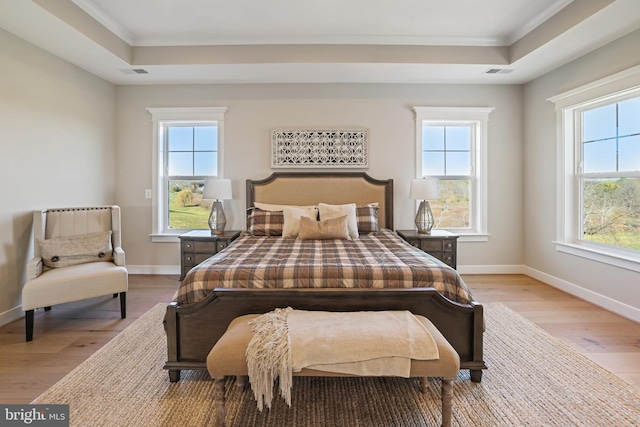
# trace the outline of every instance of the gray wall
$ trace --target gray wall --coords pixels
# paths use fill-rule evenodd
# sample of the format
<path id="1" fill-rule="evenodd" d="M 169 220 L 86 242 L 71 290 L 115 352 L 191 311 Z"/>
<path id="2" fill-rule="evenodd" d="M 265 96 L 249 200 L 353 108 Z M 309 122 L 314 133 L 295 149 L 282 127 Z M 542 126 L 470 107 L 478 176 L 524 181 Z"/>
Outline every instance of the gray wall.
<path id="1" fill-rule="evenodd" d="M 489 241 L 460 243 L 459 263 L 464 271 L 526 273 L 615 310 L 624 306 L 640 313 L 640 274 L 556 252 L 552 242 L 556 235 L 556 116 L 549 97 L 640 63 L 640 32 L 633 33 L 524 86 L 474 85 L 212 85 L 126 86 L 115 87 L 0 30 L 0 172 L 6 195 L 0 207 L 0 325 L 20 315 L 20 291 L 25 279 L 25 266 L 31 255 L 31 211 L 45 207 L 113 203 L 121 205 L 123 214 L 123 244 L 131 272 L 178 272 L 179 248 L 177 243 L 151 243 L 151 200 L 144 198 L 144 190 L 151 187 L 152 127 L 147 107 L 228 106 L 225 127 L 225 177 L 233 179 L 234 199 L 225 203 L 230 219 L 229 228 L 244 229 L 244 183 L 247 178 L 262 178 L 269 175 L 269 132 L 271 128 L 301 126 L 367 127 L 371 132 L 370 176 L 395 179 L 395 228 L 412 228 L 415 205 L 408 197 L 408 187 L 415 170 L 415 151 L 413 106 L 459 106 L 494 107 L 489 124 Z"/>
<path id="2" fill-rule="evenodd" d="M 524 109 L 525 202 L 524 228 L 525 232 L 525 264 L 529 267 L 528 274 L 612 309 L 630 309 L 627 314 L 635 312 L 634 319 L 640 319 L 640 273 L 612 266 L 556 251 L 553 242 L 556 238 L 556 201 L 557 153 L 556 116 L 554 104 L 546 99 L 550 97 L 640 64 L 640 30 L 629 35 L 541 77 L 524 86 Z"/>
<path id="3" fill-rule="evenodd" d="M 489 117 L 489 242 L 460 243 L 458 264 L 489 266 L 523 266 L 522 208 L 523 204 L 522 171 L 522 86 L 480 85 L 380 85 L 361 84 L 293 85 L 187 85 L 165 86 L 118 86 L 117 91 L 117 114 L 118 178 L 117 199 L 123 210 L 124 247 L 127 251 L 127 265 L 142 267 L 145 271 L 178 272 L 170 267 L 179 265 L 179 245 L 175 243 L 152 243 L 149 236 L 152 230 L 151 200 L 144 198 L 144 189 L 151 188 L 152 123 L 146 107 L 224 106 L 229 108 L 225 118 L 224 175 L 233 181 L 234 200 L 224 202 L 230 229 L 244 229 L 245 179 L 266 178 L 270 173 L 270 129 L 282 127 L 364 127 L 370 129 L 370 166 L 367 172 L 375 178 L 393 178 L 395 186 L 395 228 L 412 228 L 416 206 L 408 197 L 409 183 L 415 172 L 415 120 L 412 106 L 457 106 L 496 107 Z"/>
<path id="4" fill-rule="evenodd" d="M 0 205 L 0 325 L 23 315 L 20 305 L 22 284 L 25 280 L 25 268 L 32 251 L 32 210 L 50 207 L 77 206 L 115 202 L 115 146 L 114 141 L 115 87 L 108 83 L 19 39 L 0 29 L 0 180 L 3 196 Z"/>

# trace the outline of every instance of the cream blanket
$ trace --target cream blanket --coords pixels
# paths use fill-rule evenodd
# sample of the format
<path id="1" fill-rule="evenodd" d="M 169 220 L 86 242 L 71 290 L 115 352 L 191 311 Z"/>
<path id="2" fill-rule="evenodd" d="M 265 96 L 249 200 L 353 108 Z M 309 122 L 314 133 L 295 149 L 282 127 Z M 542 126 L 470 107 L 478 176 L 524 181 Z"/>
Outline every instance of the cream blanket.
<path id="1" fill-rule="evenodd" d="M 275 379 L 279 379 L 281 395 L 290 406 L 292 374 L 305 368 L 329 372 L 366 376 L 392 376 L 409 377 L 411 359 L 424 360 L 438 359 L 439 355 L 435 341 L 424 325 L 408 311 L 350 312 L 327 312 L 294 310 L 290 308 L 279 309 L 251 320 L 250 324 L 254 334 L 246 352 L 250 382 L 260 410 L 265 402 L 270 409 Z"/>

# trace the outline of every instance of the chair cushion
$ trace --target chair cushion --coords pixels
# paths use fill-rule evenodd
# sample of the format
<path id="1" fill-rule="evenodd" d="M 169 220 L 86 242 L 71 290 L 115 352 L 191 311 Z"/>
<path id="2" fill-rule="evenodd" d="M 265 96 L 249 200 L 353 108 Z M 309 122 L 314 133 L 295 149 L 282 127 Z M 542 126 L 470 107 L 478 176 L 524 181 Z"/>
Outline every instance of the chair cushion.
<path id="1" fill-rule="evenodd" d="M 38 240 L 41 255 L 46 266 L 52 268 L 57 268 L 86 263 L 113 260 L 113 250 L 111 240 L 112 231 L 104 231 L 102 232 L 90 233 L 42 240 Z"/>
<path id="2" fill-rule="evenodd" d="M 24 311 L 49 306 L 127 291 L 128 285 L 128 275 L 126 267 L 116 265 L 112 262 L 98 262 L 75 265 L 62 268 L 45 270 L 38 278 L 25 282 L 22 293 L 22 307 Z"/>

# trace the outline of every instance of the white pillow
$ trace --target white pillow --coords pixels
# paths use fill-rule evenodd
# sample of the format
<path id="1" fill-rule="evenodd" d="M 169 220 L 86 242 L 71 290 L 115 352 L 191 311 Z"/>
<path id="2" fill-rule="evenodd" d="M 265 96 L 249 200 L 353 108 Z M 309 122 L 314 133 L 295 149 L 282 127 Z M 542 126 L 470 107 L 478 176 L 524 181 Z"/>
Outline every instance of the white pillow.
<path id="1" fill-rule="evenodd" d="M 288 205 L 270 204 L 266 203 L 254 202 L 255 207 L 265 211 L 283 211 L 284 208 L 287 207 L 297 208 L 309 210 L 316 210 L 317 208 L 315 205 L 305 206 Z"/>
<path id="2" fill-rule="evenodd" d="M 317 211 L 314 209 L 312 210 L 295 207 L 291 207 L 285 206 L 283 209 L 283 215 L 284 219 L 282 237 L 285 238 L 297 238 L 300 230 L 300 218 L 304 217 L 312 219 L 315 221 L 317 216 Z"/>
<path id="3" fill-rule="evenodd" d="M 336 218 L 347 215 L 347 222 L 350 238 L 355 239 L 359 237 L 357 225 L 356 207 L 355 203 L 340 205 L 331 205 L 322 203 L 318 203 L 318 207 L 321 221 Z"/>

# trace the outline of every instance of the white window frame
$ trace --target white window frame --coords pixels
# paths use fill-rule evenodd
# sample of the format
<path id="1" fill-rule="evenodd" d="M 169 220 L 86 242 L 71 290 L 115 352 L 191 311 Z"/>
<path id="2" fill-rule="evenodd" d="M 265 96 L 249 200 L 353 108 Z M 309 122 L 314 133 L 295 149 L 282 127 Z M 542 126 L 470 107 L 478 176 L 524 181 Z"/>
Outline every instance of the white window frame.
<path id="1" fill-rule="evenodd" d="M 167 167 L 164 153 L 166 149 L 165 145 L 164 130 L 167 125 L 174 124 L 216 124 L 218 133 L 218 176 L 224 176 L 223 164 L 224 130 L 224 120 L 228 107 L 180 107 L 176 108 L 146 108 L 152 115 L 153 130 L 152 141 L 153 152 L 152 175 L 152 226 L 151 241 L 156 242 L 179 242 L 178 236 L 188 230 L 170 229 L 167 224 L 168 212 L 168 206 L 164 190 L 167 186 Z"/>
<path id="2" fill-rule="evenodd" d="M 422 168 L 422 155 L 423 125 L 453 125 L 468 124 L 474 126 L 471 151 L 472 164 L 470 188 L 471 209 L 470 216 L 470 226 L 469 230 L 453 229 L 447 230 L 460 235 L 460 241 L 488 241 L 488 235 L 487 164 L 487 146 L 489 113 L 495 109 L 491 107 L 416 107 L 412 107 L 415 113 L 416 123 L 416 177 L 420 179 L 424 176 Z"/>
<path id="3" fill-rule="evenodd" d="M 566 92 L 547 99 L 555 104 L 557 125 L 557 154 L 558 158 L 557 171 L 557 235 L 554 243 L 557 251 L 577 256 L 634 271 L 640 272 L 640 258 L 638 251 L 591 242 L 580 239 L 582 217 L 580 195 L 579 157 L 581 148 L 578 141 L 580 133 L 579 122 L 575 116 L 588 107 L 621 101 L 634 95 L 640 96 L 640 65 Z"/>

